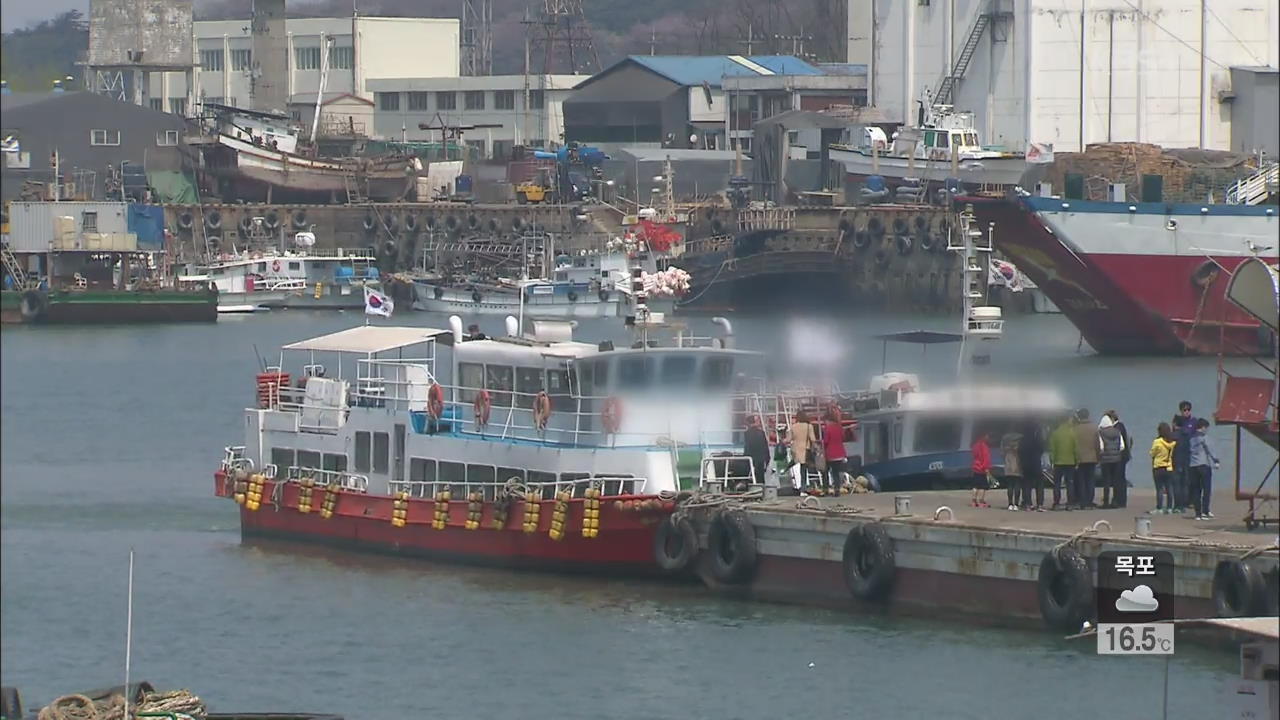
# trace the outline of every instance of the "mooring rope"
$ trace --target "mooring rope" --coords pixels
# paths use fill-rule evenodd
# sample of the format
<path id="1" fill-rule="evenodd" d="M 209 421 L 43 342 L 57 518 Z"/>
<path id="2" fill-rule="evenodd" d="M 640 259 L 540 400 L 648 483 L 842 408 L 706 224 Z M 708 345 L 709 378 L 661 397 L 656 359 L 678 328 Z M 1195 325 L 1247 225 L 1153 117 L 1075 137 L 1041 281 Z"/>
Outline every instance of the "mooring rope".
<path id="1" fill-rule="evenodd" d="M 39 711 L 37 720 L 125 720 L 124 696 L 116 692 L 106 698 L 95 700 L 80 694 L 72 694 L 59 697 Z M 189 690 L 146 693 L 138 704 L 130 706 L 130 715 L 134 717 L 141 713 L 167 713 L 203 720 L 207 717 L 207 709 L 201 699 Z"/>

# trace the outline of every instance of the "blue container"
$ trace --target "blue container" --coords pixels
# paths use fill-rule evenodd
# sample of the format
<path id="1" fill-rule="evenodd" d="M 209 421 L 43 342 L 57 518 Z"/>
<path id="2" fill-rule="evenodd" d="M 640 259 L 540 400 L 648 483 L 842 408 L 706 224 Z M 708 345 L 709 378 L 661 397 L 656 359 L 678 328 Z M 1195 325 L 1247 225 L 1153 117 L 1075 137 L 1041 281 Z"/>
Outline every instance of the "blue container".
<path id="1" fill-rule="evenodd" d="M 472 177 L 468 175 L 460 175 L 456 177 L 455 186 L 455 192 L 458 194 L 469 194 L 472 190 Z"/>
<path id="2" fill-rule="evenodd" d="M 366 269 L 366 277 L 370 279 L 376 279 L 380 277 L 379 270 L 375 267 L 371 266 Z"/>

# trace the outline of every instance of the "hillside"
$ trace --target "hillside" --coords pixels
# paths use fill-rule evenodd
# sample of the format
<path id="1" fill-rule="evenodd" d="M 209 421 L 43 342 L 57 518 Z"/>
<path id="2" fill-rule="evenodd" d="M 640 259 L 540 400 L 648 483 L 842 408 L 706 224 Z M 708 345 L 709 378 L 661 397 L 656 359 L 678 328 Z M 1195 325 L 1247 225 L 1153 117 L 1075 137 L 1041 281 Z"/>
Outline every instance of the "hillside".
<path id="1" fill-rule="evenodd" d="M 37 91 L 49 89 L 54 81 L 69 76 L 74 77 L 70 87 L 81 88 L 82 69 L 75 65 L 87 48 L 88 32 L 84 17 L 78 11 L 72 10 L 47 21 L 5 34 L 0 42 L 0 75 L 13 91 Z"/>

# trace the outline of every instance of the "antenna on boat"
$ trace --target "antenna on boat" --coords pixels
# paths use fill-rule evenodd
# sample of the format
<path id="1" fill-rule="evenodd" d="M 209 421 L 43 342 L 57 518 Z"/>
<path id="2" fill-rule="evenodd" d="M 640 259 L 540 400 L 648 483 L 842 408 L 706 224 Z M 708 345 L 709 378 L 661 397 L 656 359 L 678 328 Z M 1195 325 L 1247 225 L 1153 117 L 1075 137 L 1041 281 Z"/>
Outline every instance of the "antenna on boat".
<path id="1" fill-rule="evenodd" d="M 131 651 L 132 628 L 133 585 L 134 565 L 134 550 L 131 546 L 129 553 L 128 586 L 126 633 L 126 642 L 124 690 L 124 701 L 123 718 L 129 718 Z"/>
<path id="2" fill-rule="evenodd" d="M 964 276 L 961 345 L 957 363 L 957 375 L 961 376 L 966 365 L 966 354 L 970 337 L 982 340 L 996 340 L 1002 336 L 1002 308 L 990 305 L 982 284 L 988 283 L 991 264 L 990 254 L 994 251 L 993 242 L 994 227 L 989 228 L 984 244 L 982 230 L 978 227 L 972 204 L 966 204 L 963 211 L 958 214 L 958 229 L 961 235 L 958 242 L 953 237 L 948 240 L 948 250 L 962 253 L 962 271 Z M 981 359 L 976 353 L 973 359 L 976 364 Z"/>

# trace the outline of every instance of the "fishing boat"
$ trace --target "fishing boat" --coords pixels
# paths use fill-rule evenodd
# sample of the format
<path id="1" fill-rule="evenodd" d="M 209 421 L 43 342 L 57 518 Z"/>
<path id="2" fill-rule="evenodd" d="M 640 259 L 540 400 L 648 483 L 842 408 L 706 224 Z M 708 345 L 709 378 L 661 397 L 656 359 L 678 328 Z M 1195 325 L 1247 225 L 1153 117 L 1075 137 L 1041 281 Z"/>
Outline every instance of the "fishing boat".
<path id="1" fill-rule="evenodd" d="M 741 416 L 735 409 L 735 377 L 761 362 L 757 353 L 734 349 L 730 322 L 717 317 L 718 337 L 695 337 L 650 311 L 632 324 L 637 338 L 631 347 L 576 341 L 569 321 L 508 319 L 506 336 L 481 339 L 463 334 L 461 317 L 451 316 L 448 329 L 367 325 L 283 345 L 279 363 L 266 368 L 256 377 L 257 403 L 246 410 L 244 443 L 227 448 L 215 478 L 215 493 L 238 503 L 243 537 L 270 536 L 370 550 L 507 566 L 645 574 L 659 570 L 656 534 L 681 494 L 703 483 L 707 472 L 738 476 Z M 742 481 L 757 487 L 760 481 L 748 472 Z"/>

